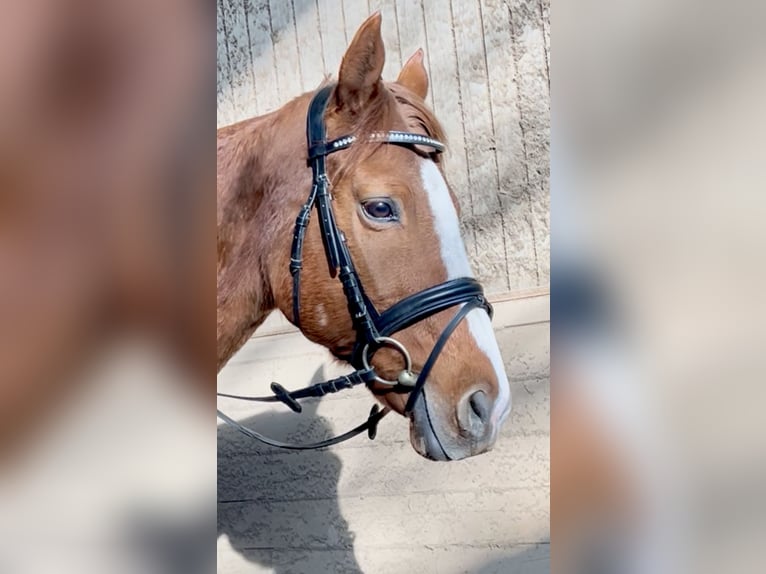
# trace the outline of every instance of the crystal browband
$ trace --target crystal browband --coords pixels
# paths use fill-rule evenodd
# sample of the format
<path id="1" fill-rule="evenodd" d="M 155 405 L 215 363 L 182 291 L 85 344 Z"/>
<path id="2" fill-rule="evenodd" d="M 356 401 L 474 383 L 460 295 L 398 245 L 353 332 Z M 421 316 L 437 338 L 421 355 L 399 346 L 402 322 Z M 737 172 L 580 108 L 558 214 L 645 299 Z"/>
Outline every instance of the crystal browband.
<path id="1" fill-rule="evenodd" d="M 424 145 L 432 148 L 438 153 L 442 153 L 445 149 L 445 145 L 441 142 L 433 138 L 423 135 L 397 131 L 390 131 L 386 132 L 373 132 L 365 139 L 373 144 L 377 142 L 384 143 L 406 145 Z M 347 135 L 325 143 L 315 144 L 309 150 L 309 159 L 346 149 L 359 139 L 353 135 Z"/>

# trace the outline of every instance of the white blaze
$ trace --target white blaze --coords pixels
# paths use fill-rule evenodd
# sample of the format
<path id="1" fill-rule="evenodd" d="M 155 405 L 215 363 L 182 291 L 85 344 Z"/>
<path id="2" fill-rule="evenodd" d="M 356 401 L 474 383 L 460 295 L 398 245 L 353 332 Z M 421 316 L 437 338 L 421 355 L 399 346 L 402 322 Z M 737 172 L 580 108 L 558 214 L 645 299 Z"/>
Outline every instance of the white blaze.
<path id="1" fill-rule="evenodd" d="M 440 242 L 441 256 L 447 272 L 447 280 L 463 277 L 473 277 L 469 262 L 461 235 L 458 217 L 444 178 L 434 162 L 421 158 L 421 175 L 433 216 L 435 230 Z M 496 339 L 488 316 L 483 309 L 477 309 L 470 312 L 466 318 L 470 333 L 474 339 L 478 348 L 487 356 L 495 371 L 499 386 L 497 399 L 493 407 L 491 418 L 499 426 L 509 414 L 511 405 L 510 387 Z"/>

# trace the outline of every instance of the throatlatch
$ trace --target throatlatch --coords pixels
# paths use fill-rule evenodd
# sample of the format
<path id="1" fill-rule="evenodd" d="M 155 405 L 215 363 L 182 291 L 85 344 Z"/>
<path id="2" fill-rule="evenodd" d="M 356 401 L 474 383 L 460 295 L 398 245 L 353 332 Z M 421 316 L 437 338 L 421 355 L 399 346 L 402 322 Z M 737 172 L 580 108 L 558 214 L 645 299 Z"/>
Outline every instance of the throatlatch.
<path id="1" fill-rule="evenodd" d="M 300 399 L 319 397 L 363 384 L 368 385 L 375 381 L 386 385 L 411 388 L 404 414 L 412 412 L 433 366 L 448 340 L 461 321 L 474 309 L 483 309 L 492 317 L 492 307 L 486 299 L 481 286 L 474 278 L 468 277 L 453 279 L 408 296 L 380 314 L 366 295 L 353 263 L 344 235 L 337 225 L 334 215 L 325 157 L 357 143 L 380 143 L 404 146 L 418 153 L 413 146 L 426 146 L 438 154 L 445 150 L 444 144 L 425 135 L 399 131 L 377 132 L 360 141 L 354 134 L 327 141 L 324 114 L 335 85 L 329 85 L 317 91 L 309 106 L 307 120 L 307 161 L 312 170 L 312 188 L 296 219 L 291 252 L 290 270 L 293 280 L 293 323 L 300 328 L 300 295 L 303 245 L 312 210 L 316 211 L 330 275 L 341 281 L 356 334 L 356 344 L 349 360 L 356 372 L 290 392 L 276 382 L 271 385 L 273 395 L 257 397 L 217 393 L 221 397 L 260 402 L 282 402 L 295 412 L 301 413 Z M 398 332 L 439 312 L 458 305 L 462 305 L 440 336 L 419 373 L 413 372 L 411 357 L 405 346 L 392 336 Z M 366 421 L 346 433 L 318 442 L 306 444 L 286 443 L 263 435 L 242 425 L 218 410 L 218 417 L 248 436 L 271 446 L 295 450 L 306 450 L 327 447 L 346 440 L 366 431 L 371 439 L 375 437 L 378 423 L 391 410 L 375 404 Z M 394 381 L 381 378 L 371 364 L 372 357 L 381 347 L 391 347 L 403 355 L 405 368 Z"/>

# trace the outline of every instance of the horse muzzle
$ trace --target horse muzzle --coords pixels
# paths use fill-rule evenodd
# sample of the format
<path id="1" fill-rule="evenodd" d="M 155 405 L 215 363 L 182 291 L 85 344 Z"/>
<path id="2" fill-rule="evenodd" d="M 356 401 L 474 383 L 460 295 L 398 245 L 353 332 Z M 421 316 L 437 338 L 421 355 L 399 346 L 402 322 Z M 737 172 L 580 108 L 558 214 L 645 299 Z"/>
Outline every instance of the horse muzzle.
<path id="1" fill-rule="evenodd" d="M 432 394 L 424 390 L 410 413 L 410 437 L 413 448 L 422 456 L 431 460 L 440 461 L 459 460 L 484 453 L 492 449 L 497 434 L 494 423 L 491 419 L 492 401 L 485 391 L 474 387 L 466 393 L 452 409 L 442 404 Z"/>

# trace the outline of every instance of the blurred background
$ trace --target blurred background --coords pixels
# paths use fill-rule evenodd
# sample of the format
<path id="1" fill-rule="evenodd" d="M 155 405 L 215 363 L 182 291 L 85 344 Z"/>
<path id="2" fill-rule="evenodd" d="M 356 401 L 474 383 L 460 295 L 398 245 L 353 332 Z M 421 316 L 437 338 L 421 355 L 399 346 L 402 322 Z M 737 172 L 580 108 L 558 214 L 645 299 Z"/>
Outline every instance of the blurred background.
<path id="1" fill-rule="evenodd" d="M 215 369 L 214 189 L 214 8 L 201 2 L 169 1 L 36 0 L 6 3 L 0 21 L 0 466 L 0 572 L 210 572 L 214 567 L 215 415 L 212 407 Z"/>
<path id="2" fill-rule="evenodd" d="M 0 477 L 0 569 L 4 572 L 211 572 L 215 539 L 238 531 L 213 530 L 216 465 L 212 401 L 214 296 L 213 188 L 213 5 L 180 1 L 32 0 L 7 4 L 0 22 Z M 763 6 L 748 0 L 725 2 L 652 1 L 564 3 L 552 7 L 552 171 L 554 372 L 551 501 L 552 570 L 559 572 L 763 572 L 764 440 L 761 362 L 763 206 L 764 59 Z M 545 276 L 542 265 L 519 262 L 522 277 Z M 500 287 L 517 276 L 491 271 L 486 275 Z M 500 78 L 508 69 L 487 60 L 484 65 Z M 459 14 L 464 3 L 453 0 L 441 8 Z M 323 468 L 332 480 L 337 462 L 328 457 Z M 509 26 L 504 19 L 486 18 L 482 26 Z M 340 542 L 350 540 L 342 519 L 337 524 Z M 235 119 L 219 109 L 218 124 Z M 525 32 L 514 42 L 536 40 Z"/>
<path id="3" fill-rule="evenodd" d="M 764 572 L 764 462 L 762 341 L 763 299 L 763 170 L 766 149 L 761 141 L 765 120 L 762 105 L 765 97 L 763 4 L 745 1 L 729 3 L 651 1 L 564 3 L 553 8 L 552 283 L 553 359 L 552 428 L 552 560 L 556 572 Z"/>

